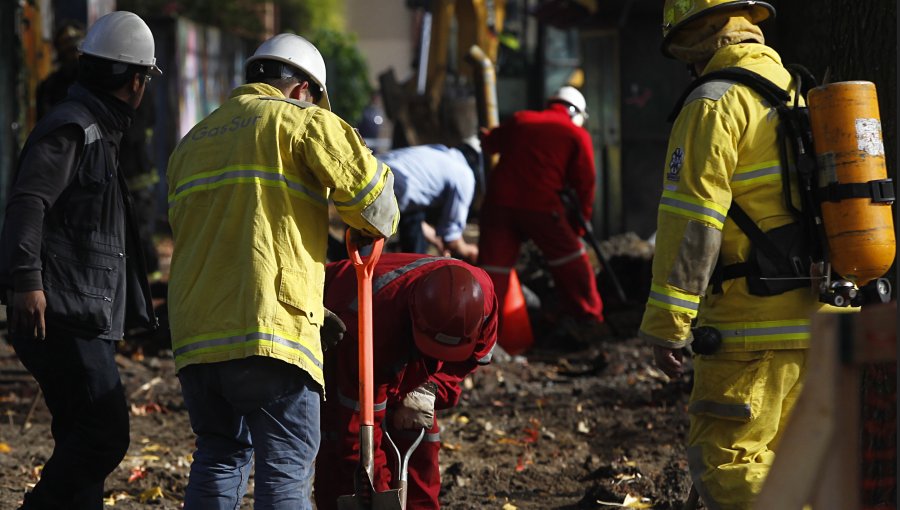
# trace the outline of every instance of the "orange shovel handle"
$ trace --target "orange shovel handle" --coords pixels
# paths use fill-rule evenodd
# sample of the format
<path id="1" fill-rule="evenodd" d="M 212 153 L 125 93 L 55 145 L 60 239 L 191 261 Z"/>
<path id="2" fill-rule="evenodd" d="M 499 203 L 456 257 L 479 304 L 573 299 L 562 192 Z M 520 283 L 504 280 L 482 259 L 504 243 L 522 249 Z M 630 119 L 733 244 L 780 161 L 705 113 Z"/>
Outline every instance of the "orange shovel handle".
<path id="1" fill-rule="evenodd" d="M 360 425 L 374 425 L 374 393 L 373 370 L 373 339 L 372 284 L 374 269 L 383 249 L 384 239 L 380 238 L 374 240 L 371 254 L 365 258 L 361 256 L 356 242 L 351 239 L 351 232 L 348 228 L 346 238 L 349 257 L 356 271 L 358 287 L 358 334 L 359 338 L 358 357 L 360 413 Z"/>

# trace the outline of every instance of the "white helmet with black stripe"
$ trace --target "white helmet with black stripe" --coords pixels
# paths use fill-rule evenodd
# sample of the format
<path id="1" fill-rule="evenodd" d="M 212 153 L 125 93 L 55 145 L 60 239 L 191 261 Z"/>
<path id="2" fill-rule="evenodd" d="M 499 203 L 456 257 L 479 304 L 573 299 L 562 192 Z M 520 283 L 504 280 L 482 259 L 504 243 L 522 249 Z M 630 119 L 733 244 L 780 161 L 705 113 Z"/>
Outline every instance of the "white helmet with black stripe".
<path id="1" fill-rule="evenodd" d="M 318 49 L 306 39 L 296 34 L 283 33 L 276 35 L 262 43 L 253 55 L 246 62 L 246 67 L 251 70 L 252 63 L 265 60 L 280 62 L 300 70 L 307 74 L 321 92 L 321 97 L 317 102 L 318 106 L 331 110 L 326 85 L 326 68 L 324 60 Z"/>

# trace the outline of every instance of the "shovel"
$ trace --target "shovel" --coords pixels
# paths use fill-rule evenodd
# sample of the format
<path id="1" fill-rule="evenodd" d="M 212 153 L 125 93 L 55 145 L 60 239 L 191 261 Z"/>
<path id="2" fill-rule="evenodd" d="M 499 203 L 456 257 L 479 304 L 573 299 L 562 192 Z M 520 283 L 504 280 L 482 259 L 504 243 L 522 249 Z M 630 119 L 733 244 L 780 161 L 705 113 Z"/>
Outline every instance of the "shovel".
<path id="1" fill-rule="evenodd" d="M 579 225 L 583 228 L 585 234 L 583 238 L 591 247 L 594 251 L 598 259 L 615 292 L 615 296 L 623 306 L 628 302 L 625 292 L 616 275 L 608 258 L 602 249 L 594 234 L 592 225 L 581 214 L 581 206 L 579 202 L 578 197 L 574 190 L 570 188 L 564 188 L 560 193 L 560 197 L 565 207 L 577 221 Z"/>
<path id="2" fill-rule="evenodd" d="M 374 269 L 384 245 L 384 239 L 377 239 L 373 242 L 371 255 L 363 258 L 360 254 L 358 245 L 348 229 L 346 239 L 349 257 L 356 271 L 358 284 L 359 342 L 358 360 L 360 412 L 359 429 L 360 439 L 359 462 L 354 478 L 355 494 L 340 496 L 337 501 L 338 510 L 403 510 L 399 488 L 383 492 L 375 492 L 373 483 L 374 463 L 374 391 L 373 368 L 372 284 Z"/>
<path id="3" fill-rule="evenodd" d="M 399 450 L 386 429 L 382 433 L 392 448 L 395 455 L 398 474 L 394 477 L 393 488 L 400 490 L 400 496 L 401 508 L 405 510 L 407 506 L 408 480 L 408 466 L 411 455 L 423 440 L 425 433 L 425 428 L 420 429 L 418 436 L 402 457 Z"/>

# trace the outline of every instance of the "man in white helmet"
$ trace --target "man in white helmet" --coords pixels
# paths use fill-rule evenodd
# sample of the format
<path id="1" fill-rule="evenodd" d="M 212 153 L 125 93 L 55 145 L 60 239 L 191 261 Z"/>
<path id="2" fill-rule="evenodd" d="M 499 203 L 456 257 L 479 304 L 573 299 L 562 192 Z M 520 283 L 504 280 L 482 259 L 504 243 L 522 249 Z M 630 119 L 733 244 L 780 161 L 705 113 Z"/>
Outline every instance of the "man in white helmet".
<path id="1" fill-rule="evenodd" d="M 128 408 L 115 360 L 115 342 L 121 340 L 127 328 L 155 326 L 143 257 L 129 205 L 130 201 L 118 164 L 120 139 L 141 100 L 151 76 L 161 74 L 155 64 L 153 36 L 146 24 L 135 14 L 122 11 L 103 16 L 91 27 L 81 45 L 77 83 L 70 88 L 67 97 L 40 120 L 24 146 L 13 183 L 0 242 L 0 295 L 8 306 L 10 338 L 20 360 L 39 382 L 51 415 L 55 446 L 33 491 L 27 494 L 22 509 L 103 509 L 104 478 L 122 461 L 129 444 Z"/>
<path id="2" fill-rule="evenodd" d="M 477 245 L 466 242 L 463 235 L 476 187 L 476 176 L 481 164 L 480 144 L 476 135 L 456 147 L 434 144 L 399 148 L 379 155 L 378 159 L 391 167 L 395 175 L 395 192 L 401 212 L 398 234 L 401 251 L 409 253 L 426 253 L 430 242 L 440 253 L 476 263 L 478 255 Z M 434 235 L 426 235 L 426 228 Z"/>
<path id="3" fill-rule="evenodd" d="M 394 234 L 399 217 L 391 170 L 374 158 L 354 129 L 330 111 L 324 61 L 315 46 L 300 36 L 282 33 L 264 42 L 245 65 L 246 84 L 235 89 L 228 100 L 187 134 L 171 156 L 167 170 L 169 213 L 175 244 L 170 275 L 169 304 L 173 350 L 192 427 L 198 438 L 185 499 L 185 508 L 236 509 L 246 489 L 251 458 L 255 453 L 255 509 L 294 509 L 311 507 L 310 493 L 313 465 L 320 443 L 320 402 L 324 385 L 320 327 L 333 323 L 323 306 L 323 287 L 328 231 L 328 201 L 332 201 L 344 221 L 359 235 L 375 238 Z"/>
<path id="4" fill-rule="evenodd" d="M 501 159 L 490 175 L 480 221 L 479 264 L 492 278 L 501 303 L 509 286 L 510 271 L 517 263 L 521 242 L 532 239 L 547 261 L 562 303 L 562 324 L 570 335 L 560 339 L 569 348 L 582 348 L 603 330 L 602 301 L 597 289 L 593 270 L 580 237 L 583 233 L 577 221 L 572 221 L 559 193 L 572 189 L 579 199 L 582 217 L 590 221 L 594 197 L 595 172 L 592 144 L 589 134 L 582 126 L 587 115 L 585 99 L 577 89 L 566 85 L 550 96 L 546 109 L 539 111 L 521 111 L 483 137 L 484 154 L 498 153 Z"/>

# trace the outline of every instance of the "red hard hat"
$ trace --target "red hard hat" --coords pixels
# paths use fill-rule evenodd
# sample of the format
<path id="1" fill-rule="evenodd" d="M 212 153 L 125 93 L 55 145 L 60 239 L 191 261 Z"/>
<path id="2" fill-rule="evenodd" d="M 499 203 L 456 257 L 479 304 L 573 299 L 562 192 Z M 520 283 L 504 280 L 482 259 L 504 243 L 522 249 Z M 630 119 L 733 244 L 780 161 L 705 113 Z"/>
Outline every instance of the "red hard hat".
<path id="1" fill-rule="evenodd" d="M 426 356 L 446 361 L 462 361 L 468 359 L 474 351 L 476 336 L 480 331 L 484 318 L 484 296 L 480 285 L 470 271 L 459 265 L 446 265 L 434 269 L 417 282 L 413 291 L 410 305 L 413 327 L 413 334 L 416 346 Z"/>

